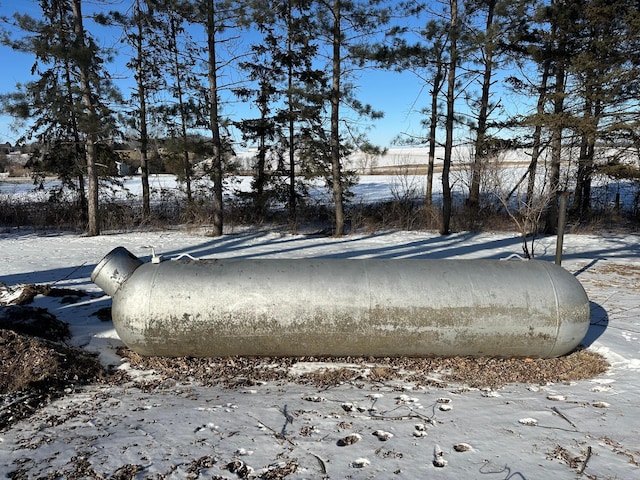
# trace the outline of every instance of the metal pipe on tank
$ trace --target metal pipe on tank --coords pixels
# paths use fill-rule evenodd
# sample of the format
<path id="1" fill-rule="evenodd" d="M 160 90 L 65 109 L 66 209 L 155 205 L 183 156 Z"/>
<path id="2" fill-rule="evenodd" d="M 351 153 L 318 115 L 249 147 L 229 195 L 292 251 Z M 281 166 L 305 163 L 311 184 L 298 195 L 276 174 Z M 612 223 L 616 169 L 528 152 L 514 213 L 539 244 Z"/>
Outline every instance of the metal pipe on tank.
<path id="1" fill-rule="evenodd" d="M 444 356 L 555 357 L 574 350 L 587 333 L 590 317 L 589 300 L 580 282 L 566 270 L 551 263 L 539 261 L 384 259 L 183 259 L 146 263 L 132 261 L 136 257 L 120 246 L 105 256 L 93 271 L 91 279 L 112 297 L 112 317 L 117 333 L 127 346 L 142 355 L 165 356 L 355 356 Z"/>

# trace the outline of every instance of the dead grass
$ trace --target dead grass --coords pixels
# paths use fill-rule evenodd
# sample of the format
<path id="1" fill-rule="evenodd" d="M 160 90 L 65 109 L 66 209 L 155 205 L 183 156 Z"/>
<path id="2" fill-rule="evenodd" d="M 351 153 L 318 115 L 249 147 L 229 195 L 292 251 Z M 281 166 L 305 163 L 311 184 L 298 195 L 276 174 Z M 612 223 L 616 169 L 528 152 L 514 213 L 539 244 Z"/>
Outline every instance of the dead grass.
<path id="1" fill-rule="evenodd" d="M 630 290 L 636 291 L 640 291 L 640 266 L 632 264 L 609 263 L 605 265 L 597 265 L 588 269 L 593 273 L 591 283 L 600 288 L 605 287 L 608 289 L 614 286 L 621 285 Z"/>
<path id="2" fill-rule="evenodd" d="M 142 206 L 139 200 L 109 200 L 101 202 L 100 209 L 101 231 L 129 231 L 139 229 L 164 229 L 178 226 L 187 227 L 201 227 L 211 224 L 212 201 L 206 196 L 196 198 L 188 205 L 181 196 L 167 189 L 151 206 L 151 214 L 147 216 L 142 215 Z M 414 230 L 438 230 L 441 222 L 441 200 L 436 195 L 433 206 L 425 206 L 423 195 L 413 195 L 411 186 L 407 186 L 408 191 L 399 190 L 392 201 L 378 203 L 346 204 L 347 220 L 350 233 L 362 232 L 369 233 L 391 229 Z M 288 211 L 279 207 L 258 211 L 252 203 L 227 199 L 225 205 L 225 227 L 229 232 L 238 229 L 260 229 L 300 231 L 311 229 L 330 232 L 333 225 L 333 206 L 301 202 L 298 206 L 295 222 L 291 222 Z M 73 231 L 83 231 L 86 226 L 85 216 L 77 202 L 67 199 L 36 201 L 30 202 L 16 201 L 9 196 L 0 200 L 0 226 L 18 226 L 46 230 L 51 229 Z M 454 198 L 451 225 L 452 230 L 476 231 L 509 230 L 515 228 L 513 221 L 499 204 L 486 204 L 481 210 L 465 208 L 462 198 Z M 609 209 L 596 212 L 587 220 L 570 219 L 568 230 L 572 233 L 602 233 L 603 230 L 621 232 L 638 230 L 638 217 L 631 212 L 621 212 L 613 217 Z"/>

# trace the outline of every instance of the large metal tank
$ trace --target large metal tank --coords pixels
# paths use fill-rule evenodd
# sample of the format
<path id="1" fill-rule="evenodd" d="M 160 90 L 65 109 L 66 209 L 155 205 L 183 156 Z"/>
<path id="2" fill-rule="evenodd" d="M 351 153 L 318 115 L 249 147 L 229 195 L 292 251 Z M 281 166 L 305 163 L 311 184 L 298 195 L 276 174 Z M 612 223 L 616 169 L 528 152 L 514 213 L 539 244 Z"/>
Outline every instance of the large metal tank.
<path id="1" fill-rule="evenodd" d="M 143 263 L 124 248 L 118 247 L 103 258 L 92 273 L 92 281 L 113 297 L 112 316 L 117 333 L 127 346 L 142 355 L 175 356 L 355 356 L 448 356 L 555 357 L 572 351 L 585 336 L 590 320 L 589 300 L 579 281 L 562 267 L 542 261 L 375 259 L 183 259 Z"/>

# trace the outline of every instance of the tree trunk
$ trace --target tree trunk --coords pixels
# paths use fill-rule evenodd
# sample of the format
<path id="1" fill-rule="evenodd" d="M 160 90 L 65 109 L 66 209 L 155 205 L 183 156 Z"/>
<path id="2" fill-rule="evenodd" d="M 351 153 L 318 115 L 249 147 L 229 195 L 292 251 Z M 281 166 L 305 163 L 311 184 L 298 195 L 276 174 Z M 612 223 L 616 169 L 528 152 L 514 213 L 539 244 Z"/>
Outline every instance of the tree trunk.
<path id="1" fill-rule="evenodd" d="M 294 90 L 294 75 L 292 62 L 287 62 L 287 90 L 288 138 L 289 148 L 288 152 L 289 174 L 288 196 L 289 198 L 289 219 L 292 229 L 296 230 L 297 202 L 295 184 L 295 135 L 294 98 L 293 94 Z M 291 2 L 287 2 L 287 54 L 290 59 L 292 56 L 292 17 L 293 15 Z"/>
<path id="2" fill-rule="evenodd" d="M 139 102 L 140 142 L 140 155 L 141 177 L 143 200 L 143 218 L 147 219 L 150 215 L 150 193 L 149 176 L 148 153 L 148 141 L 147 118 L 146 100 L 147 94 L 143 69 L 143 57 L 145 53 L 143 49 L 143 32 L 141 16 L 140 0 L 136 0 L 136 11 L 138 36 L 136 40 L 136 59 L 137 81 Z"/>
<path id="3" fill-rule="evenodd" d="M 480 192 L 481 174 L 488 155 L 486 138 L 487 134 L 487 123 L 489 112 L 489 104 L 493 62 L 494 42 L 490 35 L 494 14 L 495 4 L 495 0 L 487 2 L 487 17 L 485 31 L 487 34 L 484 47 L 485 52 L 484 61 L 484 70 L 477 129 L 477 135 L 475 143 L 475 153 L 472 168 L 472 175 L 468 202 L 468 206 L 472 209 L 478 209 L 480 205 Z"/>
<path id="4" fill-rule="evenodd" d="M 256 201 L 255 206 L 258 213 L 262 216 L 266 210 L 265 186 L 267 179 L 266 173 L 267 153 L 268 148 L 267 143 L 267 135 L 266 131 L 268 122 L 268 108 L 267 97 L 263 91 L 259 97 L 260 123 L 258 133 L 258 148 L 255 180 L 254 187 L 256 196 L 255 199 Z M 264 81 L 260 89 L 265 89 Z"/>
<path id="5" fill-rule="evenodd" d="M 437 126 L 438 118 L 438 101 L 443 79 L 443 64 L 440 56 L 437 60 L 436 74 L 434 76 L 433 88 L 431 94 L 431 105 L 430 124 L 428 140 L 428 160 L 425 205 L 430 207 L 433 203 L 433 182 L 435 159 Z"/>
<path id="6" fill-rule="evenodd" d="M 98 175 L 96 161 L 97 132 L 96 131 L 98 124 L 96 106 L 93 99 L 89 77 L 88 66 L 81 62 L 79 66 L 80 76 L 80 84 L 82 96 L 82 100 L 87 118 L 87 129 L 85 143 L 85 151 L 87 166 L 88 184 L 88 220 L 87 235 L 92 236 L 100 235 L 99 206 Z M 73 0 L 72 7 L 73 11 L 75 40 L 80 48 L 85 48 L 85 43 L 84 30 L 82 17 L 81 0 Z"/>
<path id="7" fill-rule="evenodd" d="M 574 208 L 580 216 L 586 215 L 590 209 L 591 183 L 594 165 L 596 135 L 599 121 L 599 117 L 602 109 L 600 101 L 593 102 L 588 99 L 585 102 L 583 120 L 584 124 L 583 128 L 579 161 L 578 166 L 574 203 Z M 591 96 L 595 96 L 592 92 Z"/>
<path id="8" fill-rule="evenodd" d="M 79 200 L 80 209 L 82 222 L 88 222 L 88 211 L 87 198 L 84 173 L 86 164 L 86 158 L 81 142 L 76 111 L 72 111 L 69 118 L 71 133 L 74 143 L 74 151 L 75 161 L 74 168 L 77 172 L 77 176 Z M 71 65 L 67 59 L 64 63 L 64 76 L 66 92 L 66 99 L 69 105 L 74 105 L 74 86 L 72 80 Z"/>
<path id="9" fill-rule="evenodd" d="M 555 234 L 557 231 L 558 215 L 558 195 L 560 188 L 560 168 L 562 156 L 562 138 L 564 126 L 562 115 L 564 111 L 565 81 L 565 71 L 563 65 L 558 64 L 556 67 L 556 83 L 554 95 L 554 114 L 553 127 L 551 139 L 551 163 L 549 173 L 549 201 L 545 221 L 544 233 L 549 234 Z"/>
<path id="10" fill-rule="evenodd" d="M 293 86 L 293 81 L 291 67 L 289 67 L 288 91 L 289 99 L 289 109 L 288 130 L 289 150 L 288 154 L 289 172 L 289 184 L 288 188 L 289 206 L 289 220 L 292 227 L 294 230 L 296 228 L 297 218 L 297 203 L 295 183 L 295 133 L 292 96 Z"/>
<path id="11" fill-rule="evenodd" d="M 533 136 L 531 160 L 527 171 L 529 176 L 527 186 L 526 203 L 530 208 L 533 204 L 535 192 L 535 184 L 538 160 L 541 154 L 542 148 L 541 139 L 542 141 L 542 119 L 544 116 L 545 107 L 547 100 L 547 88 L 550 71 L 550 60 L 545 60 L 543 67 L 540 88 L 537 102 L 536 113 L 537 116 Z"/>
<path id="12" fill-rule="evenodd" d="M 191 204 L 193 199 L 192 192 L 192 178 L 191 163 L 188 145 L 187 112 L 184 100 L 183 81 L 183 68 L 180 63 L 180 53 L 177 42 L 178 30 L 175 17 L 172 15 L 170 19 L 170 27 L 171 43 L 173 47 L 171 53 L 173 56 L 173 72 L 176 83 L 175 88 L 176 90 L 175 95 L 177 99 L 180 119 L 180 136 L 182 143 L 182 171 L 184 178 L 187 204 Z"/>
<path id="13" fill-rule="evenodd" d="M 333 43 L 332 64 L 332 83 L 330 99 L 331 104 L 330 123 L 330 149 L 332 169 L 332 179 L 333 197 L 335 209 L 335 223 L 334 236 L 340 236 L 344 234 L 344 215 L 341 161 L 339 129 L 340 80 L 341 74 L 341 0 L 333 0 L 333 11 L 334 25 L 332 43 Z"/>
<path id="14" fill-rule="evenodd" d="M 217 78 L 215 3 L 214 0 L 208 0 L 207 7 L 207 28 L 208 50 L 208 60 L 209 106 L 209 120 L 213 146 L 213 155 L 212 170 L 211 174 L 213 182 L 213 205 L 212 210 L 213 236 L 223 236 L 223 230 L 224 217 L 223 204 L 223 158 L 224 150 L 219 125 L 218 85 Z"/>
<path id="15" fill-rule="evenodd" d="M 442 178 L 442 214 L 440 234 L 445 235 L 450 233 L 450 225 L 452 209 L 452 202 L 451 189 L 449 175 L 451 165 L 453 145 L 454 112 L 455 104 L 455 88 L 457 56 L 458 18 L 458 0 L 451 0 L 450 4 L 451 8 L 450 30 L 451 29 L 449 50 L 450 56 L 450 62 L 448 76 L 448 82 L 446 99 L 447 109 L 445 125 L 446 131 L 445 149 L 444 156 Z"/>
<path id="16" fill-rule="evenodd" d="M 592 115 L 592 111 L 589 99 L 586 99 L 583 109 L 583 117 L 582 119 L 583 125 L 580 142 L 580 146 L 577 171 L 576 174 L 576 185 L 574 195 L 574 204 L 572 210 L 579 215 L 586 213 L 583 209 L 583 199 L 584 187 L 590 160 L 589 155 L 589 141 L 588 124 Z"/>

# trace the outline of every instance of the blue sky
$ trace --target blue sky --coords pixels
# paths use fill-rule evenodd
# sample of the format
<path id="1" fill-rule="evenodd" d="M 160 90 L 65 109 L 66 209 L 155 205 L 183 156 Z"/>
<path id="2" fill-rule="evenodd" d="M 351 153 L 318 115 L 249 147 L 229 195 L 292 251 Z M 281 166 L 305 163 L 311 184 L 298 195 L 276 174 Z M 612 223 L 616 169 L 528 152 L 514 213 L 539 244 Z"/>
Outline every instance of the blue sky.
<path id="1" fill-rule="evenodd" d="M 383 119 L 370 122 L 373 128 L 369 133 L 371 140 L 383 146 L 387 146 L 399 132 L 419 131 L 420 125 L 420 115 L 416 115 L 412 110 L 428 103 L 428 91 L 418 98 L 420 85 L 416 78 L 411 73 L 401 74 L 393 72 L 373 71 L 358 80 L 358 97 L 361 101 L 372 104 L 374 108 L 384 111 L 385 115 Z M 31 76 L 30 71 L 34 60 L 32 56 L 15 52 L 6 47 L 0 46 L 0 60 L 3 66 L 3 71 L 0 77 L 0 93 L 8 93 L 16 90 L 16 83 L 27 82 L 36 78 Z M 12 119 L 6 116 L 0 116 L 0 144 L 8 141 L 14 144 L 19 135 L 11 130 L 10 124 Z M 228 110 L 240 114 L 239 106 L 235 105 Z M 123 89 L 127 89 L 126 84 Z"/>
<path id="2" fill-rule="evenodd" d="M 358 87 L 357 98 L 364 103 L 369 103 L 376 109 L 384 112 L 384 119 L 372 121 L 367 120 L 363 123 L 370 127 L 368 135 L 372 142 L 387 148 L 398 134 L 405 133 L 418 134 L 422 132 L 420 122 L 423 116 L 418 111 L 430 103 L 428 88 L 422 89 L 422 84 L 413 73 L 407 72 L 401 73 L 375 70 L 364 73 L 355 82 Z M 14 92 L 16 83 L 29 81 L 35 79 L 29 74 L 33 63 L 33 56 L 15 52 L 7 47 L 0 46 L 0 60 L 4 69 L 0 78 L 0 93 Z M 22 0 L 18 3 L 0 0 L 0 16 L 11 16 L 17 9 L 22 13 L 38 16 L 40 10 L 36 0 Z M 11 119 L 5 116 L 0 116 L 0 142 L 15 142 L 20 135 L 11 129 Z M 241 104 L 229 105 L 225 113 L 235 120 L 247 115 Z M 112 9 L 128 5 L 129 0 L 112 0 L 109 5 Z M 110 66 L 114 72 L 122 72 L 126 70 L 122 64 Z M 125 96 L 128 96 L 128 84 L 124 83 L 120 86 Z M 86 27 L 96 38 L 97 36 L 88 22 Z M 91 3 L 85 2 L 85 12 L 91 7 Z M 113 43 L 113 40 L 106 39 L 103 41 Z"/>

